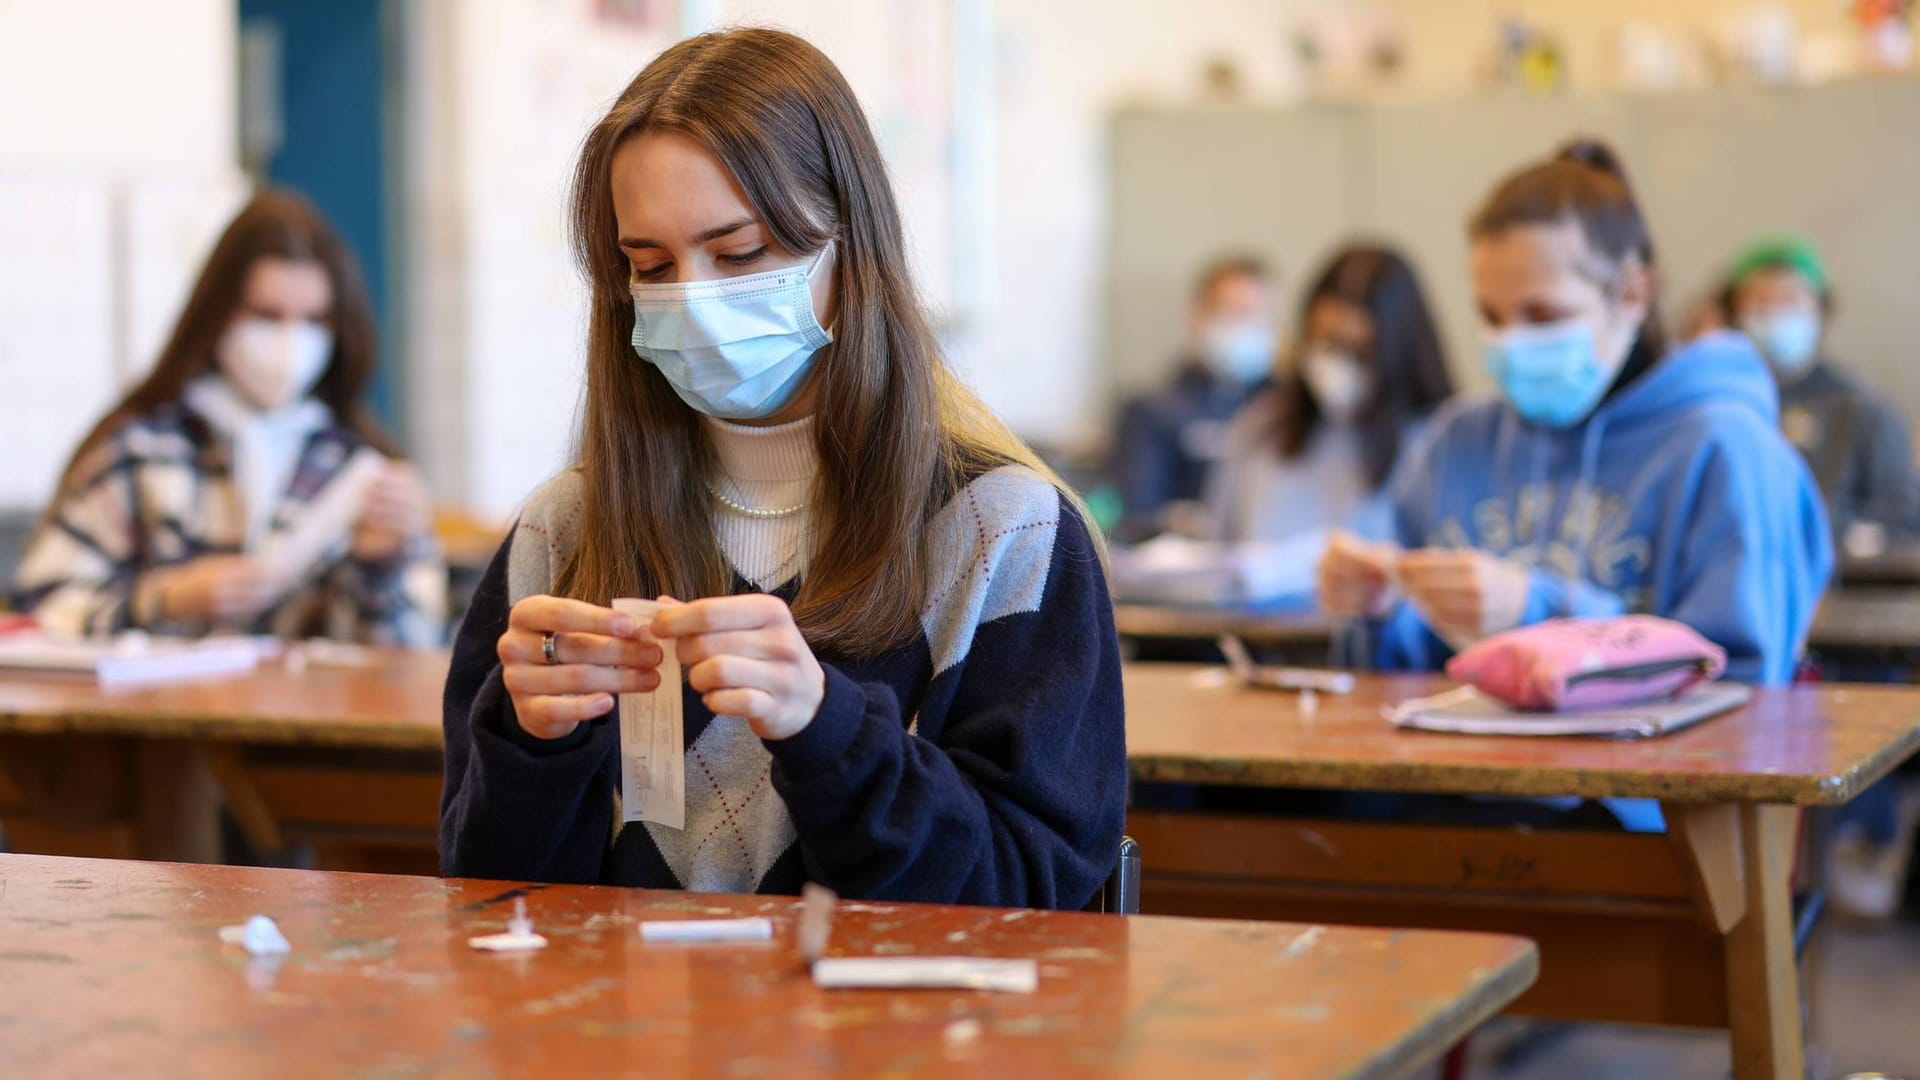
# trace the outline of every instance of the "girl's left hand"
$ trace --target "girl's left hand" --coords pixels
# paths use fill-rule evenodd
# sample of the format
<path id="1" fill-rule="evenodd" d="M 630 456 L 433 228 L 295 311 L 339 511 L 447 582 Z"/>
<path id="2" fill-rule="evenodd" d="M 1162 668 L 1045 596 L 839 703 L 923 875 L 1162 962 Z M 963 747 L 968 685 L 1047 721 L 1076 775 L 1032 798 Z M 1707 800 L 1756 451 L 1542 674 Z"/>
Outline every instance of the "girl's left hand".
<path id="1" fill-rule="evenodd" d="M 811 723 L 824 701 L 826 675 L 796 626 L 787 603 L 766 593 L 704 599 L 682 604 L 665 597 L 660 601 L 667 606 L 653 620 L 652 633 L 657 639 L 677 641 L 677 657 L 691 685 L 714 714 L 745 717 L 759 738 L 775 741 L 796 736 Z"/>
<path id="2" fill-rule="evenodd" d="M 398 558 L 409 541 L 427 533 L 431 526 L 432 510 L 431 497 L 418 471 L 408 464 L 395 462 L 369 487 L 355 532 L 353 553 L 364 561 L 382 561 Z"/>

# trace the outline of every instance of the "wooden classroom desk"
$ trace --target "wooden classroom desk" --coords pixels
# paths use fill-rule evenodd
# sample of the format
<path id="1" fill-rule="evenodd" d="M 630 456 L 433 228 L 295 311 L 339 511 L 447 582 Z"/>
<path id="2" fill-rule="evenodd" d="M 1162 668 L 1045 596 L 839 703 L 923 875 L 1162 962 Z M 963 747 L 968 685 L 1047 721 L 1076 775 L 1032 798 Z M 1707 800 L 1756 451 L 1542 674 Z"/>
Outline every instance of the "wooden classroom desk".
<path id="1" fill-rule="evenodd" d="M 1313 717 L 1300 716 L 1290 696 L 1197 682 L 1211 668 L 1130 664 L 1125 671 L 1130 762 L 1137 780 L 1229 785 L 1518 796 L 1641 796 L 1663 801 L 1672 833 L 1649 835 L 1300 820 L 1261 816 L 1135 811 L 1128 826 L 1144 849 L 1143 905 L 1154 913 L 1487 930 L 1522 934 L 1542 943 L 1543 975 L 1519 1010 L 1550 1016 L 1731 1027 L 1739 1077 L 1793 1076 L 1801 1051 L 1789 910 L 1797 806 L 1843 804 L 1920 746 L 1920 689 L 1832 685 L 1763 692 L 1751 707 L 1660 740 L 1505 739 L 1395 732 L 1378 716 L 1382 704 L 1438 689 L 1431 677 L 1366 678 L 1351 698 L 1322 697 Z M 41 752 L 68 743 L 149 753 L 184 751 L 163 769 L 133 771 L 136 794 L 118 801 L 119 828 L 137 830 L 119 854 L 166 855 L 167 780 L 197 765 L 210 774 L 251 840 L 265 851 L 296 838 L 318 844 L 323 866 L 431 866 L 439 787 L 441 653 L 400 653 L 367 668 L 310 667 L 296 677 L 271 667 L 244 679 L 107 694 L 80 680 L 0 680 L 0 786 L 31 811 Z M 31 815 L 17 823 L 0 789 L 0 813 L 18 849 L 35 849 Z M 381 862 L 357 854 L 380 845 L 412 854 L 412 863 Z"/>
<path id="2" fill-rule="evenodd" d="M 1210 641 L 1229 633 L 1256 647 L 1326 647 L 1334 629 L 1324 617 L 1312 612 L 1270 613 L 1246 610 L 1122 604 L 1115 606 L 1116 629 L 1122 637 Z M 1809 646 L 1818 651 L 1851 653 L 1920 652 L 1920 587 L 1879 585 L 1832 589 L 1824 599 L 1809 633 Z"/>
<path id="3" fill-rule="evenodd" d="M 325 865 L 432 871 L 441 772 L 440 700 L 449 659 L 444 650 L 379 650 L 359 666 L 311 664 L 296 673 L 275 661 L 244 677 L 103 692 L 89 677 L 0 675 L 0 815 L 14 849 L 200 862 L 217 861 L 220 843 L 213 809 L 224 801 L 257 851 L 275 852 L 296 840 L 315 844 Z"/>
<path id="4" fill-rule="evenodd" d="M 503 882 L 0 855 L 0 1058 L 0 1073 L 19 1076 L 80 1075 L 358 1075 L 1215 1077 L 1392 1078 L 1412 1076 L 1526 988 L 1538 967 L 1534 946 L 1514 937 L 899 904 L 843 904 L 836 914 L 830 955 L 914 954 L 1034 957 L 1041 985 L 1032 995 L 958 991 L 819 991 L 794 951 L 792 899 L 572 886 L 516 888 Z M 773 943 L 711 946 L 643 944 L 634 927 L 638 920 L 765 915 L 777 923 Z M 494 955 L 469 949 L 468 936 L 499 931 L 517 894 L 550 947 L 534 954 Z M 293 947 L 285 958 L 251 960 L 216 934 L 258 912 L 273 916 Z"/>
<path id="5" fill-rule="evenodd" d="M 1329 622 L 1316 612 L 1292 612 L 1274 613 L 1229 609 L 1176 607 L 1140 604 L 1117 604 L 1114 609 L 1117 632 L 1123 637 L 1188 639 L 1210 641 L 1223 635 L 1234 635 L 1251 645 L 1326 645 L 1333 631 Z"/>
<path id="6" fill-rule="evenodd" d="M 1790 913 L 1799 807 L 1843 804 L 1920 748 L 1920 689 L 1832 685 L 1764 691 L 1741 710 L 1657 740 L 1483 737 L 1395 731 L 1381 717 L 1382 706 L 1443 688 L 1435 677 L 1365 677 L 1351 697 L 1321 696 L 1312 715 L 1302 715 L 1292 695 L 1225 685 L 1216 669 L 1179 665 L 1132 665 L 1125 671 L 1130 765 L 1137 780 L 1243 786 L 1500 796 L 1642 797 L 1660 800 L 1670 831 L 1664 834 L 1377 823 L 1235 814 L 1135 810 L 1128 823 L 1143 852 L 1142 908 L 1157 913 L 1499 930 L 1528 936 L 1542 948 L 1542 977 L 1516 1010 L 1547 1016 L 1731 1028 L 1736 1077 L 1801 1077 L 1803 1049 Z"/>

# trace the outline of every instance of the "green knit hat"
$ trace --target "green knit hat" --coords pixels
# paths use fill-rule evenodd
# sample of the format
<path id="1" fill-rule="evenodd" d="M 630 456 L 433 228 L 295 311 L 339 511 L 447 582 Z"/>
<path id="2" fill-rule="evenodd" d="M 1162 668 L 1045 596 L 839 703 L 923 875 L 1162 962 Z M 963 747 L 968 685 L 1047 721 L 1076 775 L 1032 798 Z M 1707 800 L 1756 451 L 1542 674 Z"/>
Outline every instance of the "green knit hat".
<path id="1" fill-rule="evenodd" d="M 1734 265 L 1731 281 L 1733 287 L 1738 288 L 1754 275 L 1762 271 L 1782 268 L 1794 270 L 1806 278 L 1818 292 L 1825 294 L 1828 288 L 1828 279 L 1825 265 L 1814 245 L 1803 238 L 1791 236 L 1776 236 L 1757 240 L 1746 248 Z"/>

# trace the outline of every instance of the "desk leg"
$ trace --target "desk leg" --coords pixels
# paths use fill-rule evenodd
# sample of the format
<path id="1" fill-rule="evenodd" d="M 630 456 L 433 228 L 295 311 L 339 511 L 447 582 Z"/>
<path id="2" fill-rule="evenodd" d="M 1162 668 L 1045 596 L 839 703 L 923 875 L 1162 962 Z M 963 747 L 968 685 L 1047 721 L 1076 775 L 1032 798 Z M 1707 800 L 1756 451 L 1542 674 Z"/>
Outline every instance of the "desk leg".
<path id="1" fill-rule="evenodd" d="M 1804 1074 L 1802 1030 L 1791 911 L 1791 876 L 1799 810 L 1793 806 L 1741 805 L 1739 837 L 1744 867 L 1745 915 L 1729 932 L 1725 951 L 1733 1066 L 1735 1080 L 1801 1080 Z"/>
<path id="2" fill-rule="evenodd" d="M 141 858 L 166 861 L 220 863 L 219 791 L 196 746 L 183 740 L 146 739 L 133 743 L 137 847 Z"/>

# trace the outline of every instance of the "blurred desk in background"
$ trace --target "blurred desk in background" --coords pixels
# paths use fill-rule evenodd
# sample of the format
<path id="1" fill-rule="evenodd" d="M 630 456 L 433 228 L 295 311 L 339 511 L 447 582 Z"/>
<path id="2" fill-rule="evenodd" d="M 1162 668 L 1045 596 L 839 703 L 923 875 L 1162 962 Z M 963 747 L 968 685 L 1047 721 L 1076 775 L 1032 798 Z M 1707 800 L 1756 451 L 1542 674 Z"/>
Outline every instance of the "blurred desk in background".
<path id="1" fill-rule="evenodd" d="M 1836 584 L 1844 586 L 1867 586 L 1880 585 L 1911 586 L 1920 585 L 1920 546 L 1899 546 L 1872 556 L 1841 556 L 1835 576 Z"/>
<path id="2" fill-rule="evenodd" d="M 1351 696 L 1321 695 L 1314 711 L 1301 711 L 1295 694 L 1232 685 L 1215 668 L 1133 663 L 1124 671 L 1129 762 L 1135 781 L 1384 794 L 1659 799 L 1669 833 L 1626 833 L 1589 827 L 1434 824 L 1411 817 L 1432 800 L 1363 820 L 1328 811 L 1317 817 L 1248 812 L 1133 809 L 1127 827 L 1143 851 L 1142 905 L 1146 913 L 1486 930 L 1525 935 L 1542 948 L 1542 976 L 1515 1011 L 1553 1018 L 1730 1028 L 1736 1078 L 1799 1079 L 1803 1052 L 1791 901 L 1800 807 L 1844 805 L 1920 749 L 1920 689 L 1828 684 L 1759 690 L 1750 705 L 1657 740 L 1470 736 L 1395 730 L 1382 717 L 1383 707 L 1448 686 L 1435 676 L 1363 676 Z"/>
<path id="3" fill-rule="evenodd" d="M 1173 607 L 1136 604 L 1117 604 L 1114 610 L 1116 629 L 1121 637 L 1178 639 L 1210 642 L 1224 635 L 1235 636 L 1252 646 L 1309 646 L 1324 649 L 1333 634 L 1332 623 L 1315 611 L 1263 612 L 1237 609 Z"/>
<path id="4" fill-rule="evenodd" d="M 469 606 L 474 591 L 507 533 L 507 525 L 489 517 L 454 508 L 442 507 L 435 511 L 433 529 L 442 549 L 448 572 L 449 625 L 456 628 Z"/>
<path id="5" fill-rule="evenodd" d="M 313 844 L 320 864 L 340 868 L 433 870 L 442 756 L 441 698 L 449 657 L 439 650 L 365 650 L 365 662 L 351 666 L 311 663 L 296 671 L 277 661 L 240 678 L 108 691 L 87 677 L 11 675 L 0 683 L 0 817 L 13 850 L 204 862 L 221 857 L 216 811 L 224 803 L 254 849 L 268 855 L 296 842 Z"/>
<path id="6" fill-rule="evenodd" d="M 1235 635 L 1251 646 L 1275 648 L 1294 653 L 1317 652 L 1323 658 L 1335 628 L 1318 612 L 1274 612 L 1120 604 L 1115 607 L 1116 630 L 1123 639 L 1208 645 L 1222 635 Z M 1817 653 L 1853 657 L 1864 655 L 1909 657 L 1920 652 L 1920 587 L 1877 586 L 1836 588 L 1825 597 L 1809 634 L 1809 646 Z"/>

